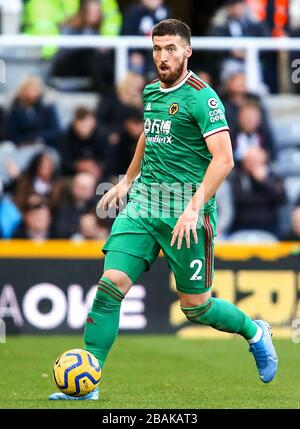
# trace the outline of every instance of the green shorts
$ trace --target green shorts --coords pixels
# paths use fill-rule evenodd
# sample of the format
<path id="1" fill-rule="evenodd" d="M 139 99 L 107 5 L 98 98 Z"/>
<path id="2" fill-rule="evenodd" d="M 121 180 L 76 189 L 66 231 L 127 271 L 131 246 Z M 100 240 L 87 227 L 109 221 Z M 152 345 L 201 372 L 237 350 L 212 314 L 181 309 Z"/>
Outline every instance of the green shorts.
<path id="1" fill-rule="evenodd" d="M 211 288 L 214 272 L 214 238 L 216 234 L 216 210 L 203 216 L 203 226 L 197 229 L 198 239 L 198 244 L 195 244 L 192 234 L 190 239 L 191 243 L 190 248 L 186 248 L 185 238 L 179 251 L 177 247 L 177 241 L 171 248 L 172 231 L 177 219 L 169 223 L 159 218 L 144 218 L 131 215 L 133 207 L 130 202 L 125 209 L 117 217 L 113 224 L 111 234 L 102 249 L 104 254 L 111 250 L 111 256 L 107 253 L 104 269 L 117 269 L 127 273 L 134 283 L 143 272 L 149 269 L 162 249 L 169 267 L 173 271 L 178 291 L 188 294 L 199 294 L 207 291 Z"/>

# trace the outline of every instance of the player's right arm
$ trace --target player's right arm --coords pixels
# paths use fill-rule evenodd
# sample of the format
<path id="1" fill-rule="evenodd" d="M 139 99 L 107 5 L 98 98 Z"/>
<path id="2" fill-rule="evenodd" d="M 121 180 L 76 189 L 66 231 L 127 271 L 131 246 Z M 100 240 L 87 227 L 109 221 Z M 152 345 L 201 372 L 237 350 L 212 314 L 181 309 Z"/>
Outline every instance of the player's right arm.
<path id="1" fill-rule="evenodd" d="M 120 182 L 104 195 L 101 199 L 99 203 L 100 208 L 106 211 L 110 207 L 118 207 L 123 205 L 122 198 L 126 196 L 133 182 L 140 172 L 141 164 L 144 155 L 145 145 L 145 137 L 144 132 L 140 135 L 133 158 L 131 162 L 125 175 Z"/>

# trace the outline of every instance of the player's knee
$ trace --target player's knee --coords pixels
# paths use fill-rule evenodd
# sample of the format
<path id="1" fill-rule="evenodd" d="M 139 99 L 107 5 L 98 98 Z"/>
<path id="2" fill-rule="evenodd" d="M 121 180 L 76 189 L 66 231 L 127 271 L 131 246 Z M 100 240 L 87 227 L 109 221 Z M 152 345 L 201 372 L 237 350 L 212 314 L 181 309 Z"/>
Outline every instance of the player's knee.
<path id="1" fill-rule="evenodd" d="M 112 282 L 113 282 L 116 287 L 125 295 L 126 295 L 132 285 L 132 282 L 128 275 L 124 272 L 119 270 L 112 269 L 109 269 L 104 271 L 103 276 L 104 277 L 108 279 Z"/>
<path id="2" fill-rule="evenodd" d="M 207 311 L 211 304 L 209 300 L 206 305 L 200 306 L 191 307 L 189 308 L 185 307 L 181 307 L 182 312 L 183 312 L 188 320 L 195 323 L 205 325 L 209 325 L 210 323 L 208 322 L 207 315 Z"/>
<path id="3" fill-rule="evenodd" d="M 125 295 L 122 291 L 110 278 L 103 275 L 99 281 L 96 295 L 94 299 L 92 308 L 92 312 L 100 312 L 104 310 L 107 312 L 114 312 L 115 310 L 119 310 L 121 303 L 125 296 Z"/>
<path id="4" fill-rule="evenodd" d="M 211 293 L 212 292 L 208 291 L 200 294 L 188 294 L 180 293 L 179 291 L 179 296 L 181 307 L 185 307 L 189 308 L 198 306 L 203 305 L 211 298 Z"/>
<path id="5" fill-rule="evenodd" d="M 203 312 L 202 308 L 198 308 L 201 306 L 205 307 L 209 302 L 211 295 L 210 291 L 204 293 L 196 295 L 192 294 L 181 294 L 180 298 L 181 308 L 182 311 L 188 320 L 202 324 L 206 324 L 205 317 L 200 317 L 206 312 Z"/>

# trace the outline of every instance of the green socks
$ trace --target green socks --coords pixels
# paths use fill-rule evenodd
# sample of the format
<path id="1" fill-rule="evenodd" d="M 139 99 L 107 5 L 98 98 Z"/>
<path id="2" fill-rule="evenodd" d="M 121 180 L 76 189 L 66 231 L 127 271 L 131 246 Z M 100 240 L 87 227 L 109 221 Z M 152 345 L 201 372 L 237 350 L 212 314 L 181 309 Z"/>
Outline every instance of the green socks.
<path id="1" fill-rule="evenodd" d="M 257 332 L 257 325 L 243 312 L 235 305 L 225 300 L 214 298 L 210 298 L 205 304 L 191 308 L 181 307 L 182 310 L 188 319 L 193 322 L 210 326 L 218 330 L 227 332 L 241 334 L 247 341 L 253 338 Z"/>
<path id="2" fill-rule="evenodd" d="M 85 327 L 84 339 L 85 343 L 85 349 L 92 352 L 99 362 L 102 369 L 108 354 L 117 336 L 119 327 L 120 307 L 124 295 L 120 289 L 111 281 L 107 277 L 102 277 L 100 281 L 96 296 L 91 311 L 88 315 Z M 205 304 L 191 308 L 181 307 L 182 311 L 190 321 L 203 325 L 208 325 L 218 330 L 233 333 L 238 333 L 247 340 L 253 339 L 257 332 L 257 325 L 243 312 L 235 305 L 225 300 L 214 298 L 210 298 Z"/>
<path id="3" fill-rule="evenodd" d="M 111 281 L 108 278 L 102 277 L 99 282 L 99 286 L 97 292 L 91 311 L 88 315 L 85 327 L 84 339 L 85 345 L 85 349 L 92 353 L 98 360 L 102 369 L 106 358 L 117 336 L 119 327 L 120 307 L 124 295 L 120 289 Z"/>

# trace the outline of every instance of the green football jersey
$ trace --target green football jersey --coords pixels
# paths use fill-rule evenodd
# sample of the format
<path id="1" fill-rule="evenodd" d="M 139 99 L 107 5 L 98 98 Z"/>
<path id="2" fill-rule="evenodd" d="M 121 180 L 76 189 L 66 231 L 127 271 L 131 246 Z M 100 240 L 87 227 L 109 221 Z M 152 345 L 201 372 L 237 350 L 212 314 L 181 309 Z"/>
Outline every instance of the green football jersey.
<path id="1" fill-rule="evenodd" d="M 161 189 L 173 188 L 171 201 L 165 205 L 177 206 L 176 196 L 180 194 L 176 190 L 186 188 L 191 192 L 184 192 L 184 198 L 180 195 L 181 206 L 180 213 L 201 182 L 212 158 L 206 144 L 205 138 L 219 132 L 229 129 L 226 120 L 224 107 L 215 91 L 206 83 L 199 78 L 193 72 L 189 71 L 186 77 L 176 86 L 169 88 L 161 88 L 159 79 L 146 86 L 143 93 L 144 111 L 144 131 L 146 143 L 141 168 L 141 174 L 135 182 L 130 195 L 130 200 L 139 202 L 141 206 L 145 205 L 145 188 L 151 187 L 150 201 L 153 203 L 158 194 L 153 191 L 153 183 L 158 184 Z M 205 204 L 204 211 L 208 213 L 215 208 L 215 198 L 213 197 Z"/>

